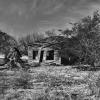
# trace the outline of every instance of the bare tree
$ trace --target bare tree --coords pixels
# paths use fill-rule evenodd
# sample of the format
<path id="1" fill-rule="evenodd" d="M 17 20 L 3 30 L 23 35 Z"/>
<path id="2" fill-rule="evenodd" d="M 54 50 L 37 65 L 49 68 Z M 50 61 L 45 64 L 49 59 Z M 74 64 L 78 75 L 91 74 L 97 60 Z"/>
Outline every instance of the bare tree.
<path id="1" fill-rule="evenodd" d="M 23 54 L 27 55 L 28 53 L 28 46 L 29 44 L 33 44 L 35 41 L 39 41 L 39 40 L 44 38 L 43 34 L 37 33 L 32 33 L 34 34 L 29 34 L 24 37 L 19 38 L 18 42 L 19 40 L 19 46 L 20 50 L 22 53 Z"/>
<path id="2" fill-rule="evenodd" d="M 55 29 L 51 29 L 53 30 L 49 30 L 45 32 L 45 35 L 49 37 L 54 36 L 56 36 L 57 35 L 55 31 Z"/>

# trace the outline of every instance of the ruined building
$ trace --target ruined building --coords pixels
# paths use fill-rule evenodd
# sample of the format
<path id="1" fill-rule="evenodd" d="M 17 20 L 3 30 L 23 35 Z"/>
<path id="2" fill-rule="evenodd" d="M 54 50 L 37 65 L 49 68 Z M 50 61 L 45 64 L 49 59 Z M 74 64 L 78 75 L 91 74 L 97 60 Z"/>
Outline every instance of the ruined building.
<path id="1" fill-rule="evenodd" d="M 53 63 L 61 65 L 60 64 L 66 65 L 70 65 L 72 61 L 70 60 L 72 59 L 70 55 L 66 58 L 60 56 L 59 53 L 59 43 L 61 46 L 60 42 L 61 44 L 63 40 L 64 42 L 64 38 L 66 40 L 63 36 L 53 36 L 55 37 L 51 37 L 43 39 L 34 43 L 35 44 L 30 44 L 28 48 L 28 53 L 29 61 L 28 61 L 30 64 L 35 63 Z"/>

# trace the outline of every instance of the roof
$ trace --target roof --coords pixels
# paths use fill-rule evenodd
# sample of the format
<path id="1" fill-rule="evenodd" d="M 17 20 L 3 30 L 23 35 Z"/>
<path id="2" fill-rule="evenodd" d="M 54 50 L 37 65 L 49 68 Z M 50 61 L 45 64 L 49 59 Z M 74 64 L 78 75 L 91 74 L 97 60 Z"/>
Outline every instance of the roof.
<path id="1" fill-rule="evenodd" d="M 63 36 L 50 36 L 52 37 L 48 37 L 35 42 L 34 44 L 29 44 L 29 46 L 43 47 L 51 47 L 56 48 L 57 44 L 59 44 L 66 41 L 67 40 L 69 39 L 67 38 L 66 38 Z"/>
<path id="2" fill-rule="evenodd" d="M 63 36 L 52 36 L 44 39 L 41 39 L 40 41 L 36 41 L 34 44 L 31 44 L 29 46 L 36 47 L 37 49 L 38 47 L 46 48 L 49 47 L 49 48 L 52 48 L 57 50 L 65 49 L 65 48 L 68 49 L 68 48 L 73 48 L 76 47 L 76 45 L 78 45 L 79 43 L 78 39 L 77 39 L 77 37 L 67 38 Z M 68 47 L 68 48 L 67 48 Z"/>

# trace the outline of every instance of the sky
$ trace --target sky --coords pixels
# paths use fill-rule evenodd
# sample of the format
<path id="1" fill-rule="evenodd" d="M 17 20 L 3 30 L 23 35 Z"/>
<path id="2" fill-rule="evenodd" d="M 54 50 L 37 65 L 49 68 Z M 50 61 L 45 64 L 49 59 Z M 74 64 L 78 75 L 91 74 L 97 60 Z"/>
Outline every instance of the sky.
<path id="1" fill-rule="evenodd" d="M 70 25 L 69 23 L 74 22 L 76 22 L 82 18 L 89 15 L 92 15 L 93 12 L 98 9 L 99 11 L 100 5 L 100 0 L 0 0 L 0 28 L 2 31 L 7 33 L 15 37 L 20 37 L 25 35 L 28 34 L 36 32 L 40 32 L 42 34 L 44 31 L 54 29 L 63 29 L 71 26 Z"/>

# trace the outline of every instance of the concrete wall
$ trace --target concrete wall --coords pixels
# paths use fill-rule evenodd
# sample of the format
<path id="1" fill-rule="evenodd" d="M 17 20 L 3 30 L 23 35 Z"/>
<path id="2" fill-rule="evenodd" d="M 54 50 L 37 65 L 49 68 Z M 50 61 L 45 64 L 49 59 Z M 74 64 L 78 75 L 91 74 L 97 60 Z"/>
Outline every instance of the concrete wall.
<path id="1" fill-rule="evenodd" d="M 38 63 L 39 61 L 39 54 L 40 56 L 39 52 L 39 48 L 29 47 L 28 48 L 28 54 L 29 60 L 28 61 L 30 64 L 36 62 Z M 33 59 L 33 50 L 37 50 L 38 52 L 38 56 L 37 54 L 36 59 Z"/>
<path id="2" fill-rule="evenodd" d="M 31 46 L 29 46 L 28 49 L 28 61 L 29 65 L 31 63 L 33 63 L 33 56 L 32 51 L 33 51 Z"/>

